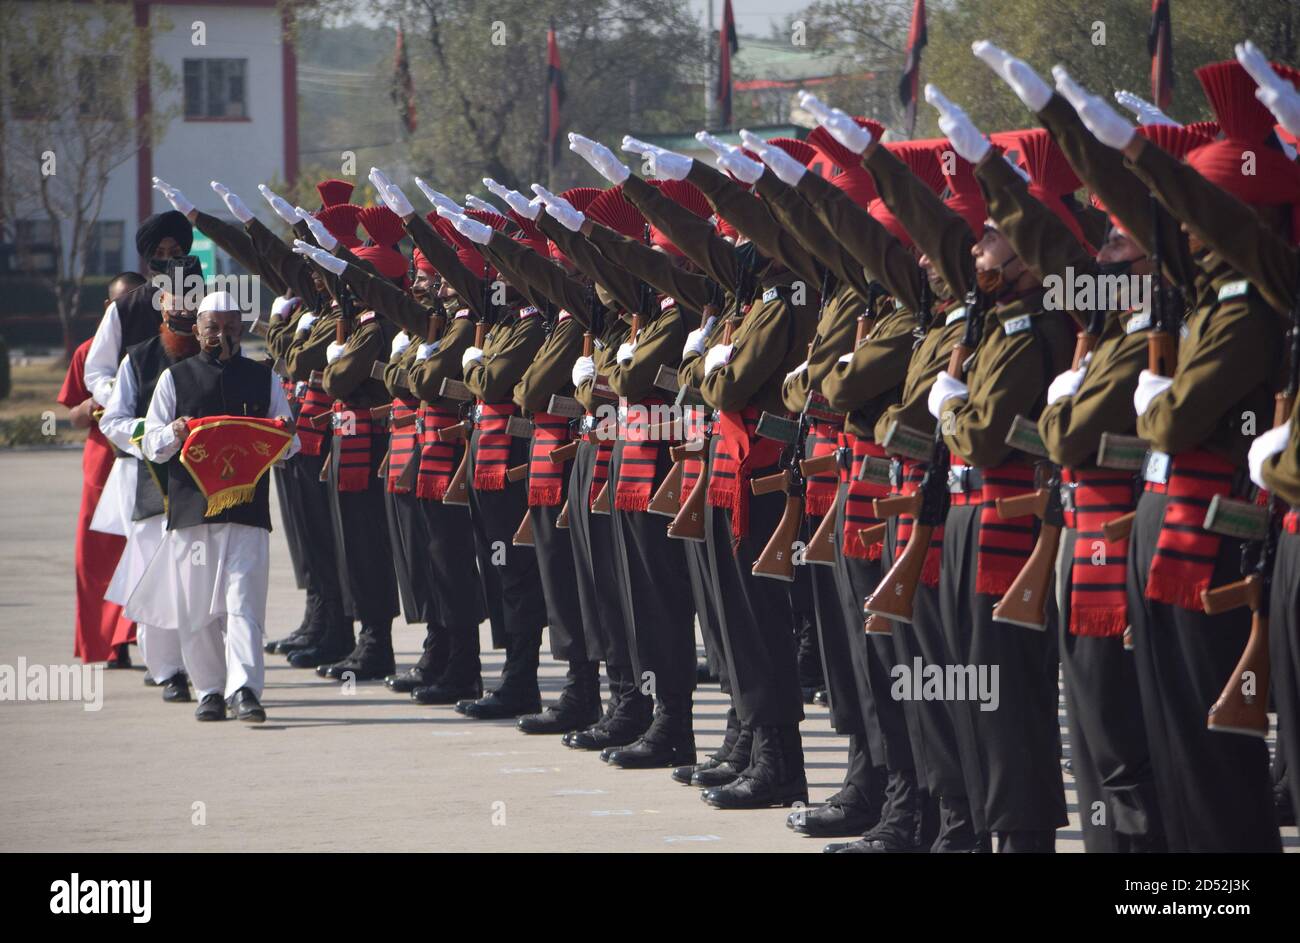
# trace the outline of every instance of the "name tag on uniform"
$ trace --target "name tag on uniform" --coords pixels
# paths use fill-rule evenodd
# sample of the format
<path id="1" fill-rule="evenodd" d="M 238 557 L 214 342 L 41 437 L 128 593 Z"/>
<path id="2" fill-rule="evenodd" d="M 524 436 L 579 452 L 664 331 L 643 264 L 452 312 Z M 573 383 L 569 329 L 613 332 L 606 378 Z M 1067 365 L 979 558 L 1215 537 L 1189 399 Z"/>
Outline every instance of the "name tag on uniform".
<path id="1" fill-rule="evenodd" d="M 1220 303 L 1233 298 L 1244 296 L 1249 291 L 1249 282 L 1246 280 L 1235 280 L 1222 285 L 1218 292 L 1217 299 Z"/>
<path id="2" fill-rule="evenodd" d="M 1032 326 L 1032 319 L 1030 315 L 1023 315 L 1007 320 L 1003 325 L 1005 335 L 1010 336 L 1026 331 Z"/>
<path id="3" fill-rule="evenodd" d="M 357 320 L 359 325 L 363 325 L 376 319 L 376 313 L 373 311 L 367 311 L 360 315 Z"/>
<path id="4" fill-rule="evenodd" d="M 1150 311 L 1142 311 L 1131 315 L 1125 324 L 1125 334 L 1131 334 L 1149 328 L 1152 321 L 1152 316 Z"/>
<path id="5" fill-rule="evenodd" d="M 1143 469 L 1143 477 L 1145 481 L 1160 484 L 1168 483 L 1170 464 L 1170 455 L 1161 451 L 1151 450 L 1147 454 Z"/>
<path id="6" fill-rule="evenodd" d="M 945 318 L 945 326 L 949 326 L 958 321 L 963 320 L 966 316 L 967 310 L 964 305 L 955 308 L 948 312 Z"/>
<path id="7" fill-rule="evenodd" d="M 662 312 L 668 310 L 676 305 L 675 298 L 668 296 L 664 296 L 660 302 L 660 311 Z"/>
<path id="8" fill-rule="evenodd" d="M 540 313 L 538 308 L 534 306 L 526 306 L 519 311 L 519 318 L 523 319 Z"/>
<path id="9" fill-rule="evenodd" d="M 470 310 L 467 308 L 462 308 L 455 313 L 454 319 L 468 318 L 470 314 Z"/>
<path id="10" fill-rule="evenodd" d="M 762 294 L 762 302 L 769 302 L 775 300 L 779 297 L 779 292 L 777 288 L 773 287 L 768 289 Z"/>

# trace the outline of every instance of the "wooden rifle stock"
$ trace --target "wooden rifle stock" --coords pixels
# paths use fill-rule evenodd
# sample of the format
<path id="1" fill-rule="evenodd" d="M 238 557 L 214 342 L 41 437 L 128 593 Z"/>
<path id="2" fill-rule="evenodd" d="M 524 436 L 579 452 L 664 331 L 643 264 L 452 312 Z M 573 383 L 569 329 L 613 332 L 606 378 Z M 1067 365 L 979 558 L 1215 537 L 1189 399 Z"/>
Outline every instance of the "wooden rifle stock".
<path id="1" fill-rule="evenodd" d="M 803 561 L 808 564 L 825 565 L 833 565 L 835 558 L 835 536 L 836 524 L 838 517 L 833 509 L 823 517 L 817 529 L 809 540 L 803 555 Z"/>
<path id="2" fill-rule="evenodd" d="M 1268 590 L 1266 581 L 1260 576 L 1253 574 L 1238 583 L 1202 592 L 1202 600 L 1206 613 L 1212 613 L 1244 603 L 1252 609 L 1251 627 L 1245 649 L 1219 697 L 1208 712 L 1207 728 L 1219 732 L 1236 733 L 1264 738 L 1270 729 L 1267 711 L 1270 676 L 1269 653 L 1269 620 L 1264 597 Z"/>
<path id="3" fill-rule="evenodd" d="M 652 497 L 647 508 L 648 512 L 675 518 L 681 507 L 681 498 L 680 493 L 684 472 L 684 460 L 677 458 L 669 470 L 660 486 Z"/>
<path id="4" fill-rule="evenodd" d="M 915 523 L 906 546 L 876 590 L 865 602 L 864 610 L 869 613 L 910 624 L 912 620 L 914 595 L 921 576 L 934 528 L 930 525 Z"/>
<path id="5" fill-rule="evenodd" d="M 805 501 L 803 495 L 788 495 L 782 516 L 772 536 L 751 569 L 751 574 L 793 582 L 794 578 L 794 556 L 792 548 L 803 521 Z"/>
<path id="6" fill-rule="evenodd" d="M 609 483 L 607 479 L 602 485 L 600 490 L 592 501 L 590 508 L 590 512 L 594 514 L 609 515 L 611 512 L 611 503 Z"/>
<path id="7" fill-rule="evenodd" d="M 569 518 L 570 509 L 567 497 L 556 519 L 555 526 L 558 529 L 570 529 Z"/>
<path id="8" fill-rule="evenodd" d="M 789 489 L 792 477 L 789 470 L 785 469 L 780 472 L 760 478 L 751 479 L 751 492 L 755 497 Z"/>
<path id="9" fill-rule="evenodd" d="M 992 614 L 995 620 L 1040 631 L 1046 628 L 1046 603 L 1052 580 L 1062 529 L 1054 524 L 1043 523 L 1033 551 L 1008 590 L 994 607 Z"/>
<path id="10" fill-rule="evenodd" d="M 442 500 L 444 504 L 468 506 L 468 482 L 469 450 L 467 445 L 461 460 L 449 484 L 446 492 Z"/>
<path id="11" fill-rule="evenodd" d="M 485 321 L 481 320 L 476 323 L 475 329 L 474 346 L 481 349 L 486 339 L 487 326 Z"/>
<path id="12" fill-rule="evenodd" d="M 879 518 L 887 518 L 905 515 L 915 517 L 921 508 L 922 496 L 918 492 L 910 495 L 897 495 L 873 500 L 873 514 Z"/>
<path id="13" fill-rule="evenodd" d="M 1174 335 L 1164 330 L 1152 329 L 1148 336 L 1148 370 L 1156 375 L 1169 377 L 1174 375 L 1177 361 L 1177 347 Z"/>
<path id="14" fill-rule="evenodd" d="M 833 451 L 824 455 L 809 459 L 800 460 L 800 471 L 806 479 L 815 475 L 822 474 L 837 470 L 839 460 L 837 452 Z"/>
<path id="15" fill-rule="evenodd" d="M 551 449 L 548 456 L 551 462 L 557 464 L 562 464 L 566 463 L 574 458 L 578 450 L 580 444 L 580 440 L 575 440 Z"/>
<path id="16" fill-rule="evenodd" d="M 453 425 L 438 429 L 436 433 L 438 442 L 451 442 L 464 440 L 469 438 L 472 428 L 472 424 L 467 420 Z"/>
<path id="17" fill-rule="evenodd" d="M 1046 488 L 1040 488 L 1033 492 L 1006 498 L 997 498 L 995 503 L 997 512 L 1001 519 L 1006 520 L 1029 515 L 1033 515 L 1041 518 L 1045 511 L 1050 497 L 1049 492 Z"/>
<path id="18" fill-rule="evenodd" d="M 1109 542 L 1124 540 L 1129 537 L 1136 517 L 1136 511 L 1122 515 L 1104 523 L 1101 529 L 1104 539 Z"/>
<path id="19" fill-rule="evenodd" d="M 670 538 L 701 542 L 705 541 L 705 508 L 707 496 L 708 467 L 702 464 L 701 471 L 690 493 L 682 503 L 681 507 L 668 528 L 667 533 Z"/>
<path id="20" fill-rule="evenodd" d="M 509 482 L 517 482 L 528 477 L 529 469 L 529 464 L 525 463 L 507 469 L 506 477 Z"/>
<path id="21" fill-rule="evenodd" d="M 879 523 L 866 528 L 859 529 L 858 533 L 859 539 L 865 547 L 870 547 L 877 543 L 882 543 L 887 535 L 888 531 L 888 523 Z"/>
<path id="22" fill-rule="evenodd" d="M 534 532 L 532 523 L 531 512 L 526 509 L 523 519 L 512 538 L 512 544 L 515 546 L 524 546 L 531 547 L 535 546 Z"/>

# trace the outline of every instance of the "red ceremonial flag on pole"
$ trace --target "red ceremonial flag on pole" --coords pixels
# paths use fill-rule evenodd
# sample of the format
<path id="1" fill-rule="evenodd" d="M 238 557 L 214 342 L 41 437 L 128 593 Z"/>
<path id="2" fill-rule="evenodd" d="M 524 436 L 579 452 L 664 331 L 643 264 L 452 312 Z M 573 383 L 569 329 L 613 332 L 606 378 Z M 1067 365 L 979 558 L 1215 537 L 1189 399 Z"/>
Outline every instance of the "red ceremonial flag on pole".
<path id="1" fill-rule="evenodd" d="M 1153 102 L 1162 109 L 1168 107 L 1171 99 L 1174 84 L 1171 16 L 1170 9 L 1170 0 L 1152 0 L 1152 13 L 1148 39 L 1148 51 L 1152 58 L 1151 69 L 1151 93 Z"/>
<path id="2" fill-rule="evenodd" d="M 545 121 L 545 137 L 548 149 L 548 183 L 553 184 L 553 170 L 560 160 L 564 150 L 561 114 L 564 98 L 563 70 L 560 60 L 555 29 L 553 25 L 547 31 L 547 91 Z"/>
<path id="3" fill-rule="evenodd" d="M 899 88 L 900 99 L 905 111 L 909 138 L 914 131 L 920 86 L 920 73 L 921 53 L 927 42 L 927 33 L 925 0 L 914 0 L 912 17 L 906 49 L 906 58 Z"/>
<path id="4" fill-rule="evenodd" d="M 403 27 L 399 24 L 396 35 L 393 81 L 390 96 L 397 107 L 404 129 L 408 135 L 416 130 L 416 115 L 414 89 L 405 44 Z"/>
<path id="5" fill-rule="evenodd" d="M 731 62 L 732 56 L 739 51 L 739 46 L 731 0 L 724 0 L 722 26 L 719 34 L 720 44 L 720 65 L 716 99 L 718 106 L 719 126 L 725 128 L 731 127 L 732 119 L 732 100 L 733 86 Z"/>

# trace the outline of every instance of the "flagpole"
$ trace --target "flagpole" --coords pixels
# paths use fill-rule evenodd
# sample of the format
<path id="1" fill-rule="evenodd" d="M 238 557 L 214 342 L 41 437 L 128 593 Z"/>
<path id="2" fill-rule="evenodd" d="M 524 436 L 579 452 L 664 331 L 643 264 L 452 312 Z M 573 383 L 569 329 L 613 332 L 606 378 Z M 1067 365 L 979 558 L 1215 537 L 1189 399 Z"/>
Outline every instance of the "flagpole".
<path id="1" fill-rule="evenodd" d="M 713 37 L 714 7 L 713 0 L 708 0 L 707 7 L 706 30 L 705 80 L 704 85 L 705 113 L 705 128 L 714 129 L 716 119 L 714 105 L 714 75 L 713 62 L 714 42 Z"/>

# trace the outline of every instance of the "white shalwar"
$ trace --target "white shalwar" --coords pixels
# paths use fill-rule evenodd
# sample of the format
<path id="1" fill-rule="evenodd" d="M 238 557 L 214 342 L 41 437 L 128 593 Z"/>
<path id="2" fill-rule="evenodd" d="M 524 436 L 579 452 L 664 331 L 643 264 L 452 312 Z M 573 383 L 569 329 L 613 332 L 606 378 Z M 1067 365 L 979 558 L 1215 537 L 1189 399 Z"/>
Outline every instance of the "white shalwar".
<path id="1" fill-rule="evenodd" d="M 122 327 L 117 305 L 113 301 L 105 311 L 94 335 L 84 363 L 84 384 L 96 403 L 106 407 L 114 390 L 120 367 L 125 361 L 122 345 Z M 90 524 L 90 530 L 127 537 L 135 496 L 136 462 L 117 456 L 110 470 Z"/>
<path id="2" fill-rule="evenodd" d="M 264 681 L 264 655 L 262 645 L 268 589 L 269 531 L 259 527 L 227 522 L 189 526 L 168 531 L 125 607 L 129 617 L 149 625 L 177 629 L 186 668 L 200 698 L 216 692 L 229 699 L 241 686 L 250 689 L 260 700 Z M 171 424 L 176 417 L 175 387 L 169 370 L 160 375 L 145 421 L 142 453 L 153 462 L 169 462 L 184 442 L 173 434 Z M 271 375 L 268 417 L 293 422 L 289 406 L 278 378 Z M 296 454 L 300 445 L 295 435 L 285 456 Z"/>
<path id="3" fill-rule="evenodd" d="M 100 421 L 100 429 L 113 445 L 133 457 L 115 459 L 114 472 L 121 472 L 118 488 L 112 499 L 122 506 L 115 512 L 126 538 L 126 544 L 105 594 L 107 600 L 124 606 L 163 542 L 166 522 L 165 513 L 133 521 L 136 487 L 140 466 L 136 460 L 143 457 L 138 444 L 132 441 L 133 434 L 142 417 L 134 417 L 134 406 L 138 395 L 134 375 L 127 358 L 123 359 Z M 176 630 L 137 622 L 137 643 L 150 677 L 159 683 L 165 682 L 184 669 L 179 635 Z M 101 499 L 100 507 L 108 503 Z"/>

